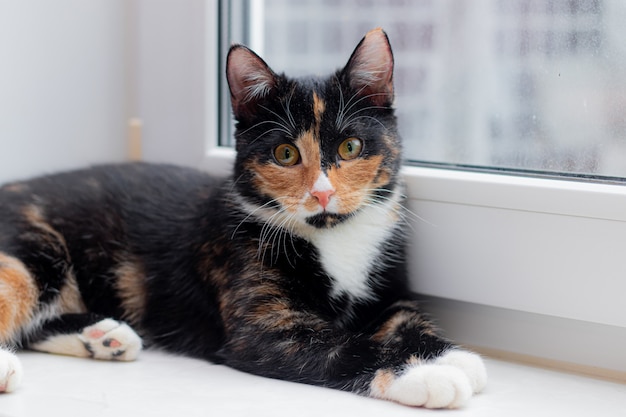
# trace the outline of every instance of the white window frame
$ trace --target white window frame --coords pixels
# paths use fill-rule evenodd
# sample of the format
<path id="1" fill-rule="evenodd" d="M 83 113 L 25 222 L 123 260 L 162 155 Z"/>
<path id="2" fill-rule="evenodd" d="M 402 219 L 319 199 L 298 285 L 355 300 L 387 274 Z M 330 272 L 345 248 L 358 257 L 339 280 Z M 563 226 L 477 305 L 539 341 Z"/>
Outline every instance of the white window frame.
<path id="1" fill-rule="evenodd" d="M 403 171 L 407 186 L 409 208 L 424 219 L 413 223 L 414 237 L 409 254 L 410 267 L 414 288 L 428 299 L 427 308 L 436 313 L 438 321 L 450 337 L 462 342 L 511 353 L 547 358 L 552 361 L 573 363 L 586 369 L 603 368 L 602 372 L 626 380 L 626 308 L 623 300 L 626 291 L 626 186 L 586 182 L 406 166 Z M 204 155 L 190 157 L 189 162 L 217 175 L 228 175 L 235 155 L 234 149 L 218 146 L 219 103 L 216 95 L 224 70 L 217 65 L 219 33 L 217 2 L 206 2 L 204 24 L 206 36 L 203 53 L 206 67 L 205 78 L 197 81 L 204 86 L 203 127 L 195 135 L 205 148 Z M 156 124 L 153 131 L 158 131 L 159 116 L 144 122 Z M 167 7 L 178 7 L 182 3 L 172 1 Z M 171 113 L 160 117 L 177 118 Z"/>

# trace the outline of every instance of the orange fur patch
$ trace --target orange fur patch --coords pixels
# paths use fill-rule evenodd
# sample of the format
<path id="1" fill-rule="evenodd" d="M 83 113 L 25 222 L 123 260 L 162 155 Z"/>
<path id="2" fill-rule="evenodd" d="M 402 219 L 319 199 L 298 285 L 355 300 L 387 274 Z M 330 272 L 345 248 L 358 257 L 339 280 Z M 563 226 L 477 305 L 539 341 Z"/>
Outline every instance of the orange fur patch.
<path id="1" fill-rule="evenodd" d="M 378 330 L 372 337 L 373 340 L 381 343 L 392 339 L 399 326 L 408 321 L 413 317 L 413 314 L 404 311 L 400 311 L 387 320 Z"/>
<path id="2" fill-rule="evenodd" d="M 279 198 L 282 205 L 289 211 L 295 212 L 302 199 L 312 187 L 321 172 L 321 157 L 318 143 L 315 139 L 313 131 L 306 131 L 294 141 L 300 152 L 302 163 L 289 167 L 279 166 L 273 163 L 248 165 L 248 168 L 256 172 L 255 185 L 264 193 L 273 198 Z M 305 208 L 312 210 L 318 205 L 317 201 L 311 196 L 305 203 Z"/>
<path id="3" fill-rule="evenodd" d="M 123 262 L 116 268 L 115 273 L 117 277 L 116 287 L 124 312 L 123 318 L 132 325 L 140 323 L 141 318 L 145 310 L 146 300 L 145 275 L 142 267 L 136 262 Z"/>
<path id="4" fill-rule="evenodd" d="M 71 268 L 67 273 L 65 281 L 60 291 L 58 298 L 60 313 L 83 313 L 87 311 Z M 34 227 L 46 234 L 45 240 L 49 240 L 53 245 L 60 245 L 67 254 L 67 247 L 65 239 L 62 234 L 53 228 L 47 221 L 42 210 L 39 206 L 33 204 L 27 206 L 22 209 L 22 213 L 25 219 Z"/>
<path id="5" fill-rule="evenodd" d="M 336 189 L 336 195 L 340 204 L 340 213 L 349 213 L 359 208 L 369 193 L 371 188 L 376 188 L 380 186 L 380 181 L 375 182 L 379 172 L 379 168 L 383 158 L 380 154 L 366 159 L 359 158 L 349 161 L 342 161 L 340 168 L 332 167 L 328 170 L 328 176 L 331 183 Z"/>
<path id="6" fill-rule="evenodd" d="M 319 136 L 319 133 L 321 122 L 322 115 L 325 110 L 325 103 L 314 91 L 313 96 L 313 112 L 315 120 L 315 126 L 314 130 Z"/>
<path id="7" fill-rule="evenodd" d="M 375 397 L 381 398 L 384 397 L 386 392 L 391 385 L 395 379 L 394 373 L 390 370 L 381 369 L 376 372 L 374 377 L 370 384 L 371 394 Z"/>
<path id="8" fill-rule="evenodd" d="M 411 355 L 407 361 L 406 360 L 406 364 L 412 367 L 414 367 L 422 364 L 424 362 L 415 355 Z"/>
<path id="9" fill-rule="evenodd" d="M 74 276 L 71 270 L 67 275 L 64 285 L 60 292 L 58 299 L 59 303 L 60 312 L 64 314 L 71 314 L 86 313 L 87 309 L 84 303 Z"/>
<path id="10" fill-rule="evenodd" d="M 50 234 L 53 236 L 66 247 L 65 240 L 62 235 L 51 226 L 46 220 L 44 216 L 43 211 L 39 206 L 33 204 L 27 206 L 23 208 L 22 213 L 27 221 L 33 226 Z"/>
<path id="11" fill-rule="evenodd" d="M 37 304 L 37 300 L 39 291 L 33 278 L 22 262 L 15 258 L 0 252 L 0 342 L 4 341 L 7 342 L 13 338 L 18 330 L 30 320 Z"/>
<path id="12" fill-rule="evenodd" d="M 372 340 L 380 343 L 384 343 L 393 340 L 400 326 L 406 325 L 421 335 L 427 335 L 433 337 L 437 336 L 436 328 L 433 325 L 427 318 L 415 311 L 401 310 L 393 315 L 383 323 L 372 337 Z M 401 306 L 403 303 L 397 303 L 396 306 Z"/>

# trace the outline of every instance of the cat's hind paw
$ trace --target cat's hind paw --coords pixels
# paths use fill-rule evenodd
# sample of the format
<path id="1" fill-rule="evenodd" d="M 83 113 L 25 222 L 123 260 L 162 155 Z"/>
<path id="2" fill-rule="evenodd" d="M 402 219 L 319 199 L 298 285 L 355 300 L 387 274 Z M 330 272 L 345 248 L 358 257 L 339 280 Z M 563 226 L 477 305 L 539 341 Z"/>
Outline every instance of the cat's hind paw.
<path id="1" fill-rule="evenodd" d="M 397 376 L 392 370 L 378 370 L 370 386 L 370 394 L 374 397 L 390 400 L 411 406 L 419 406 L 429 408 L 458 408 L 464 405 L 473 394 L 479 392 L 484 388 L 487 379 L 485 367 L 480 356 L 470 352 L 459 350 L 452 350 L 431 362 L 409 364 L 401 374 Z"/>
<path id="2" fill-rule="evenodd" d="M 85 348 L 94 359 L 110 360 L 131 361 L 136 359 L 142 347 L 142 343 L 141 339 L 134 331 L 131 327 L 124 323 L 111 319 L 105 319 L 83 329 L 78 337 L 82 342 Z"/>
<path id="3" fill-rule="evenodd" d="M 14 391 L 20 384 L 22 377 L 22 369 L 21 364 L 17 356 L 10 352 L 0 348 L 0 393 L 8 393 Z"/>

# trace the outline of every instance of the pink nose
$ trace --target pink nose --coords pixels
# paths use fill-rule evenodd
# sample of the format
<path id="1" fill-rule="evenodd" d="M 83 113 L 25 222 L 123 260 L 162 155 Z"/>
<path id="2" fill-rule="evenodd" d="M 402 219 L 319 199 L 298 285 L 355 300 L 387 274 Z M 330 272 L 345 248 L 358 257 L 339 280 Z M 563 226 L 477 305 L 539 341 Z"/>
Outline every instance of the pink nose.
<path id="1" fill-rule="evenodd" d="M 311 191 L 311 195 L 313 195 L 318 201 L 321 206 L 325 209 L 329 203 L 331 197 L 335 192 L 335 190 L 330 189 L 328 190 L 324 190 L 320 191 L 316 190 Z"/>

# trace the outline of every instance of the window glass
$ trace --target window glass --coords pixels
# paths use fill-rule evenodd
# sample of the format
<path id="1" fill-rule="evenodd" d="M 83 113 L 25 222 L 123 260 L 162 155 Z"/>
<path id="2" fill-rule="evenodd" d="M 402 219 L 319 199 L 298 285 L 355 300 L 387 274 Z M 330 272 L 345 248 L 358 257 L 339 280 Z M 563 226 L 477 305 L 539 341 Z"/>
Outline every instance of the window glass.
<path id="1" fill-rule="evenodd" d="M 381 27 L 388 33 L 395 55 L 396 106 L 407 158 L 412 161 L 626 178 L 626 1 L 617 0 L 255 0 L 247 3 L 247 43 L 258 51 L 274 70 L 292 75 L 325 74 L 344 64 L 359 40 L 370 28 Z"/>

